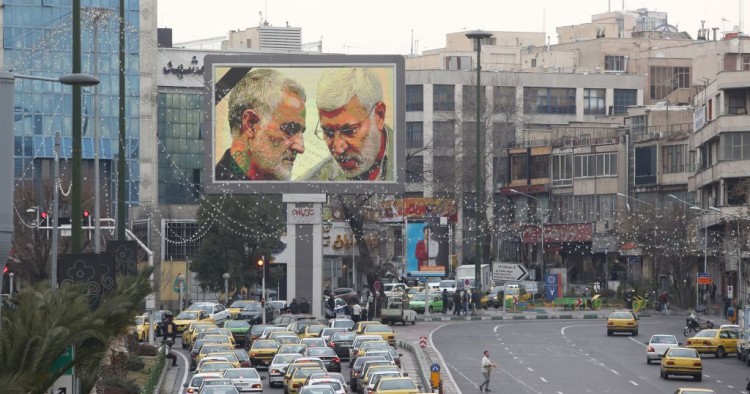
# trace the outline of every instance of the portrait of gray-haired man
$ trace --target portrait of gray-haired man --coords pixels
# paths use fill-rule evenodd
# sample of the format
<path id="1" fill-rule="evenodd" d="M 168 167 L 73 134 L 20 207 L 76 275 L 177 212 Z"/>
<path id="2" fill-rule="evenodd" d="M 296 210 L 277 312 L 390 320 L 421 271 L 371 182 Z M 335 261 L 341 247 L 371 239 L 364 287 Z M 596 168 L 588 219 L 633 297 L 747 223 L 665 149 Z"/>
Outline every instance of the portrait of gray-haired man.
<path id="1" fill-rule="evenodd" d="M 292 168 L 298 154 L 304 153 L 305 109 L 306 95 L 303 86 L 278 71 L 269 69 L 254 69 L 247 73 L 232 89 L 228 98 L 228 120 L 232 139 L 230 148 L 227 149 L 215 167 L 215 180 L 222 181 L 290 180 Z"/>
<path id="2" fill-rule="evenodd" d="M 392 169 L 394 154 L 394 132 L 385 122 L 387 109 L 383 97 L 383 90 L 379 77 L 373 70 L 366 68 L 335 68 L 323 72 L 318 82 L 316 99 L 319 121 L 314 133 L 320 139 L 324 141 L 331 155 L 309 174 L 306 178 L 316 180 L 357 180 L 361 181 L 392 180 L 394 175 Z"/>

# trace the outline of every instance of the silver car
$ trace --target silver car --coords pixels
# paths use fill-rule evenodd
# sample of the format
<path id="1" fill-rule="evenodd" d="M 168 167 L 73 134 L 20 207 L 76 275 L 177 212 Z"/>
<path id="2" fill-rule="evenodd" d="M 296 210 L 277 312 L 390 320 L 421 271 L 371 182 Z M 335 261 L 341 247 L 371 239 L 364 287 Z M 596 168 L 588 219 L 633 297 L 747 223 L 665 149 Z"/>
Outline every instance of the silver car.
<path id="1" fill-rule="evenodd" d="M 654 360 L 658 361 L 662 358 L 666 351 L 673 347 L 677 347 L 681 345 L 674 335 L 659 334 L 653 335 L 647 343 L 647 350 L 646 354 L 647 358 L 647 364 L 650 364 Z"/>
<path id="2" fill-rule="evenodd" d="M 224 372 L 223 377 L 231 380 L 232 384 L 241 392 L 263 392 L 263 387 L 262 381 L 266 378 L 260 376 L 255 368 L 231 368 Z"/>
<path id="3" fill-rule="evenodd" d="M 286 353 L 284 354 L 277 354 L 272 360 L 268 368 L 269 378 L 269 386 L 273 387 L 276 384 L 283 385 L 284 377 L 288 366 L 297 359 L 302 358 L 302 355 L 297 353 Z"/>

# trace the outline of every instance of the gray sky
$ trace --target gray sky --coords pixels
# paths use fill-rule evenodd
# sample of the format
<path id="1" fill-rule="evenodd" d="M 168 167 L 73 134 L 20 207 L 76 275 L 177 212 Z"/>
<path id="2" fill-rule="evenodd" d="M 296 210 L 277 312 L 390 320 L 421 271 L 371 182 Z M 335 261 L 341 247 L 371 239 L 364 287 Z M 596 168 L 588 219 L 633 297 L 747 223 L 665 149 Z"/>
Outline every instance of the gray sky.
<path id="1" fill-rule="evenodd" d="M 624 0 L 464 0 L 456 1 L 434 0 L 383 0 L 375 1 L 347 0 L 214 0 L 210 1 L 158 0 L 158 26 L 173 28 L 173 41 L 178 42 L 225 35 L 230 30 L 244 29 L 259 24 L 260 11 L 272 26 L 283 26 L 288 22 L 291 26 L 302 27 L 302 43 L 323 40 L 324 52 L 360 54 L 409 54 L 412 30 L 420 51 L 444 47 L 446 33 L 477 29 L 504 31 L 546 31 L 553 44 L 557 41 L 555 27 L 590 22 L 591 15 L 609 11 L 622 9 L 623 2 L 628 10 L 640 8 L 667 12 L 669 22 L 695 38 L 702 19 L 706 21 L 706 28 L 717 27 L 729 30 L 740 24 L 739 9 L 741 0 L 642 0 L 636 1 Z"/>

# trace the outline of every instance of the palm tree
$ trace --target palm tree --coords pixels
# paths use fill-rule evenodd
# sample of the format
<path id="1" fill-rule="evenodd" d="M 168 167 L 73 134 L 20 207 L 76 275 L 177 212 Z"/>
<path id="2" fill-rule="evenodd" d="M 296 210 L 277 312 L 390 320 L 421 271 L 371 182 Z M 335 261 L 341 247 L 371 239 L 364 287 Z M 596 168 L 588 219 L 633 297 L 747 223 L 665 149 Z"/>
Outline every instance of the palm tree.
<path id="1" fill-rule="evenodd" d="M 128 327 L 133 323 L 138 307 L 152 291 L 150 276 L 152 270 L 145 270 L 136 276 L 118 277 L 115 290 L 104 296 L 99 307 L 91 311 L 85 285 L 65 285 L 57 289 L 50 289 L 48 282 L 26 287 L 4 308 L 0 325 L 0 386 L 4 393 L 45 393 L 62 374 L 70 368 L 100 360 L 105 356 L 110 338 L 126 333 Z M 73 346 L 75 357 L 71 363 L 53 372 L 53 363 L 69 346 Z"/>

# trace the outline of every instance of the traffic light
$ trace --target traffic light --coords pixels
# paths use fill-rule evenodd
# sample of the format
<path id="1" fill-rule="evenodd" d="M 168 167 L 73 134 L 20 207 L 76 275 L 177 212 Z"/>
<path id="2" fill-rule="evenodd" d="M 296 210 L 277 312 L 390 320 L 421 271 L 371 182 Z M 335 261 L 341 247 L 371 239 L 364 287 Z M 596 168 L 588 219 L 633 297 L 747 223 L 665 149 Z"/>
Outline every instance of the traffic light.
<path id="1" fill-rule="evenodd" d="M 90 227 L 91 225 L 91 216 L 89 210 L 85 209 L 82 212 L 82 222 L 86 227 Z"/>
<path id="2" fill-rule="evenodd" d="M 41 211 L 39 215 L 39 219 L 40 218 L 38 227 L 44 228 L 48 228 L 50 227 L 49 222 L 49 218 L 50 220 L 49 214 L 45 211 Z"/>
<path id="3" fill-rule="evenodd" d="M 257 262 L 257 266 L 259 269 L 263 268 L 264 264 L 264 261 L 261 257 Z"/>

